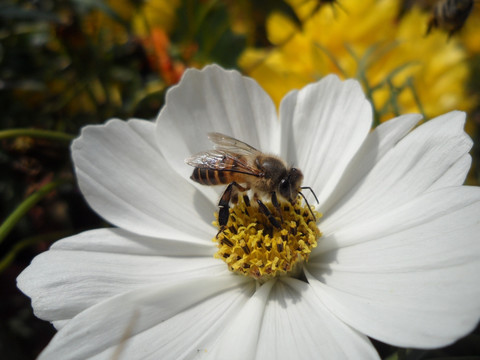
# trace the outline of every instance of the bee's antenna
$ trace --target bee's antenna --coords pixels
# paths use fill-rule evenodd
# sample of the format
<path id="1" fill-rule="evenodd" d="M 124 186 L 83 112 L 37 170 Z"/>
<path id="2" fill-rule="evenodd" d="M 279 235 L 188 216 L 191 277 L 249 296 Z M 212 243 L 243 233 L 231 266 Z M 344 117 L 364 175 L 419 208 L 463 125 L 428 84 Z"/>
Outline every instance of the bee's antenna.
<path id="1" fill-rule="evenodd" d="M 302 192 L 299 192 L 299 193 L 303 198 L 306 204 L 309 209 L 312 216 L 315 222 L 316 222 L 317 219 L 316 218 L 306 198 Z M 311 190 L 309 187 L 308 188 Z M 316 199 L 316 196 L 315 197 Z M 318 203 L 318 200 L 317 201 Z"/>
<path id="2" fill-rule="evenodd" d="M 315 193 L 311 187 L 307 186 L 299 187 L 302 189 L 306 189 L 310 190 L 313 195 L 314 196 L 317 203 L 318 204 L 319 202 L 317 197 Z M 306 202 L 306 200 L 304 196 L 302 193 L 302 195 L 304 198 Z"/>

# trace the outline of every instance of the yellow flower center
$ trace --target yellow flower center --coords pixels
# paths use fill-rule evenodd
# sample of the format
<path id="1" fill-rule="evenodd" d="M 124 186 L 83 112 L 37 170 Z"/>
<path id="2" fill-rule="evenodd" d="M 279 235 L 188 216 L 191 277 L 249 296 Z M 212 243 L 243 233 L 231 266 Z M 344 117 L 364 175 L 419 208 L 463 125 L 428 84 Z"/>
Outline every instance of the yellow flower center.
<path id="1" fill-rule="evenodd" d="M 241 196 L 238 201 L 230 210 L 230 215 L 226 226 L 220 229 L 213 241 L 217 243 L 219 249 L 215 257 L 223 260 L 228 266 L 230 270 L 239 274 L 252 277 L 262 282 L 277 276 L 287 275 L 294 275 L 301 270 L 301 264 L 308 259 L 312 249 L 316 247 L 317 241 L 321 234 L 312 215 L 312 210 L 318 220 L 321 214 L 310 209 L 301 203 L 301 199 L 297 199 L 294 205 L 284 201 L 280 202 L 281 218 L 272 203 L 264 203 L 281 225 L 280 229 L 275 227 L 265 214 L 261 212 L 258 206 L 249 206 Z M 213 224 L 219 228 L 218 214 L 214 214 L 217 219 Z"/>

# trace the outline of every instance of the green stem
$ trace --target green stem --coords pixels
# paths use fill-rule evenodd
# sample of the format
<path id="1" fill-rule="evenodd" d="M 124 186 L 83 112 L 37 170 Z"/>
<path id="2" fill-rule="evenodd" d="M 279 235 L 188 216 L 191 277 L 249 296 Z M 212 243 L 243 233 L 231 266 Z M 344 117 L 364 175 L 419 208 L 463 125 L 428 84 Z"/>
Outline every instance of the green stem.
<path id="1" fill-rule="evenodd" d="M 410 89 L 412 93 L 414 100 L 417 106 L 425 121 L 427 120 L 427 115 L 426 117 L 425 111 L 423 107 L 418 94 L 414 85 L 413 78 L 414 77 L 409 77 L 407 80 L 407 85 Z"/>
<path id="2" fill-rule="evenodd" d="M 316 43 L 315 41 L 314 46 L 327 56 L 328 58 L 334 65 L 344 78 L 348 78 L 348 74 L 346 72 L 341 66 L 340 64 L 332 53 L 325 47 L 317 42 Z"/>
<path id="3" fill-rule="evenodd" d="M 5 220 L 0 226 L 0 244 L 10 232 L 13 228 L 24 215 L 39 201 L 53 190 L 63 184 L 67 182 L 67 180 L 58 180 L 47 184 L 31 195 L 22 202 Z"/>
<path id="4" fill-rule="evenodd" d="M 25 248 L 38 243 L 45 242 L 52 242 L 58 239 L 66 237 L 75 233 L 72 231 L 59 231 L 57 232 L 29 237 L 22 240 L 15 244 L 5 257 L 0 260 L 0 273 L 2 273 L 14 260 L 16 256 L 19 252 Z"/>
<path id="5" fill-rule="evenodd" d="M 38 138 L 43 138 L 52 140 L 56 140 L 66 142 L 72 141 L 76 136 L 68 134 L 62 132 L 46 130 L 35 129 L 21 128 L 18 129 L 12 129 L 4 130 L 0 131 L 0 139 L 16 137 L 22 136 L 26 136 Z"/>

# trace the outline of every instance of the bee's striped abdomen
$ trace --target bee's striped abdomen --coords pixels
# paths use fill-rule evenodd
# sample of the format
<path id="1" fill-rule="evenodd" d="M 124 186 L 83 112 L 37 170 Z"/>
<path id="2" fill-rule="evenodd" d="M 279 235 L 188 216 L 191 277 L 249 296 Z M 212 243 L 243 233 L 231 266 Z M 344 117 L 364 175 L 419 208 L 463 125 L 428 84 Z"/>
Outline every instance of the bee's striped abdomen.
<path id="1" fill-rule="evenodd" d="M 235 158 L 224 156 L 209 164 L 209 167 L 196 167 L 193 171 L 191 179 L 203 185 L 212 185 L 229 184 L 233 182 L 242 183 L 247 182 L 248 177 L 252 175 L 245 172 L 244 167 L 242 168 L 237 161 L 247 162 L 241 155 L 240 155 Z"/>
<path id="2" fill-rule="evenodd" d="M 227 184 L 235 180 L 230 172 L 223 170 L 215 170 L 203 168 L 195 168 L 192 174 L 191 179 L 201 184 L 206 185 L 212 185 Z"/>

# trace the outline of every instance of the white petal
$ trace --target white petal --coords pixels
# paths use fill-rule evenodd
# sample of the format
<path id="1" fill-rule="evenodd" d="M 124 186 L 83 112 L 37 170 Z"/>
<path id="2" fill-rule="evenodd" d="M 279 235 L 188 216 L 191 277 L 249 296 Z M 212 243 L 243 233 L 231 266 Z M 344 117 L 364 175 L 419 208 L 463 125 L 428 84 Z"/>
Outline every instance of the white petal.
<path id="1" fill-rule="evenodd" d="M 289 93 L 282 102 L 280 108 L 280 117 L 282 125 L 282 155 L 289 163 L 302 170 L 305 176 L 304 184 L 313 188 L 316 193 L 320 203 L 323 203 L 333 190 L 349 163 L 360 147 L 369 132 L 372 122 L 372 109 L 370 103 L 366 99 L 359 83 L 353 80 L 341 81 L 335 75 L 330 75 L 318 82 L 307 86 L 301 90 Z"/>
<path id="2" fill-rule="evenodd" d="M 253 289 L 253 283 L 246 278 L 229 275 L 224 277 L 212 277 L 197 279 L 167 287 L 154 284 L 110 299 L 86 310 L 74 318 L 58 332 L 38 359 L 83 359 L 93 357 L 101 359 L 111 359 L 118 349 L 122 358 L 161 359 L 176 359 L 192 357 L 199 351 L 210 351 L 203 348 L 203 344 L 211 342 L 211 338 L 217 337 L 232 315 L 248 299 Z"/>
<path id="3" fill-rule="evenodd" d="M 257 347 L 258 337 L 266 304 L 271 290 L 276 281 L 271 280 L 260 286 L 254 294 L 238 312 L 228 328 L 222 334 L 217 343 L 212 358 L 219 359 L 229 359 L 233 360 L 254 359 Z"/>
<path id="4" fill-rule="evenodd" d="M 255 359 L 286 359 L 377 359 L 378 355 L 367 337 L 357 332 L 346 325 L 340 320 L 332 315 L 316 297 L 309 284 L 295 279 L 287 278 L 282 278 L 275 286 L 271 293 L 263 316 L 261 332 L 258 341 L 258 349 Z"/>
<path id="5" fill-rule="evenodd" d="M 62 320 L 54 321 L 51 322 L 53 326 L 54 326 L 57 331 L 59 330 L 67 324 L 70 320 L 70 319 L 66 320 Z"/>
<path id="6" fill-rule="evenodd" d="M 210 224 L 214 208 L 213 204 L 201 194 L 184 179 L 176 174 L 167 163 L 157 147 L 154 132 L 154 123 L 138 120 L 126 122 L 111 119 L 105 126 L 87 126 L 82 131 L 82 135 L 72 144 L 72 153 L 79 185 L 90 206 L 109 222 L 134 233 L 149 236 L 196 241 L 202 240 L 209 241 L 215 231 Z"/>
<path id="7" fill-rule="evenodd" d="M 226 71 L 216 65 L 206 66 L 202 71 L 194 69 L 187 70 L 179 84 L 168 91 L 166 99 L 166 105 L 161 112 L 157 120 L 157 137 L 162 153 L 174 169 L 183 177 L 189 179 L 193 168 L 184 164 L 184 159 L 200 152 L 209 150 L 214 147 L 207 137 L 207 132 L 219 132 L 239 139 L 264 152 L 278 152 L 279 142 L 279 131 L 280 125 L 277 119 L 276 110 L 272 100 L 254 80 L 242 76 L 236 71 Z M 198 185 L 199 190 L 216 200 L 216 196 L 208 191 L 212 188 Z"/>
<path id="8" fill-rule="evenodd" d="M 451 178 L 453 169 L 462 168 L 457 162 L 465 163 L 465 155 L 471 149 L 472 141 L 464 131 L 465 114 L 461 112 L 452 112 L 431 120 L 416 129 L 399 142 L 395 147 L 385 154 L 371 171 L 323 217 L 321 226 L 324 234 L 329 234 L 357 222 L 359 223 L 374 218 L 393 208 L 400 206 L 429 190 L 437 183 L 444 183 L 452 180 L 441 180 Z"/>
<path id="9" fill-rule="evenodd" d="M 311 258 L 308 264 L 307 278 L 321 299 L 333 313 L 353 327 L 369 336 L 394 345 L 405 347 L 433 348 L 449 344 L 472 330 L 480 319 L 480 243 L 478 235 L 480 231 L 480 188 L 454 187 L 430 192 L 407 204 L 367 223 L 346 228 L 326 239 L 327 245 L 320 244 L 320 252 Z M 329 248 L 333 250 L 323 254 Z"/>
<path id="10" fill-rule="evenodd" d="M 472 161 L 470 154 L 465 154 L 457 161 L 438 179 L 430 186 L 428 190 L 430 191 L 443 188 L 445 187 L 462 185 L 464 183 L 470 169 Z"/>
<path id="11" fill-rule="evenodd" d="M 325 202 L 321 204 L 319 209 L 321 213 L 327 214 L 331 206 L 338 202 L 340 198 L 353 188 L 375 165 L 378 161 L 408 133 L 421 119 L 421 115 L 415 114 L 408 114 L 396 118 L 381 124 L 372 131 L 350 163 L 332 194 Z"/>
<path id="12" fill-rule="evenodd" d="M 192 245 L 190 255 L 186 250 L 184 256 L 159 256 L 155 254 L 159 250 L 170 249 L 171 254 L 176 254 L 173 243 L 158 239 L 156 244 L 150 239 L 132 235 L 117 229 L 102 229 L 84 233 L 59 241 L 48 251 L 37 256 L 29 267 L 22 272 L 18 278 L 18 287 L 32 299 L 32 305 L 37 317 L 51 321 L 70 319 L 85 309 L 113 296 L 153 283 L 166 285 L 193 278 L 207 275 L 222 274 L 227 271 L 224 264 L 211 256 L 215 250 L 211 246 L 209 251 L 197 245 Z M 178 242 L 179 250 L 186 249 L 186 245 Z"/>
<path id="13" fill-rule="evenodd" d="M 211 242 L 194 242 L 157 238 L 142 236 L 116 228 L 103 228 L 88 231 L 66 238 L 56 242 L 51 246 L 51 250 L 72 250 L 105 253 L 114 253 L 135 255 L 166 256 L 181 256 L 185 257 L 190 256 L 211 256 L 216 250 L 215 245 Z"/>

